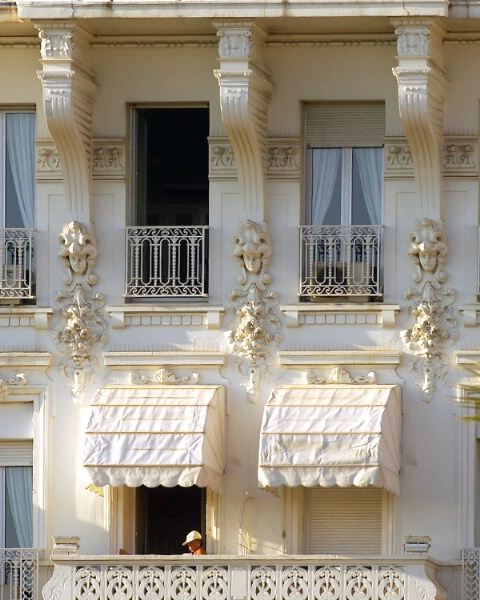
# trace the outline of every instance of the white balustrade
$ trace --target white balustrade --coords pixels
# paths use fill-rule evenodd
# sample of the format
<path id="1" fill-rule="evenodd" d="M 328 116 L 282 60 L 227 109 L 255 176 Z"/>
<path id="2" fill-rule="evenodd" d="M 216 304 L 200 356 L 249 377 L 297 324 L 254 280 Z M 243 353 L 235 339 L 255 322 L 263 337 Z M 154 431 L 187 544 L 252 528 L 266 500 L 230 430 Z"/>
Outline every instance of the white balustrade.
<path id="1" fill-rule="evenodd" d="M 38 560 L 39 551 L 36 549 L 6 549 L 0 548 L 0 600 L 36 600 L 38 596 Z"/>
<path id="2" fill-rule="evenodd" d="M 381 257 L 383 226 L 300 226 L 300 285 L 299 296 L 304 299 L 314 300 L 319 297 L 332 296 L 363 297 L 382 300 Z"/>
<path id="3" fill-rule="evenodd" d="M 125 296 L 132 298 L 182 298 L 207 296 L 207 232 L 208 226 L 166 226 L 146 227 L 126 227 L 126 281 Z"/>
<path id="4" fill-rule="evenodd" d="M 34 298 L 33 285 L 33 269 L 34 229 L 6 228 L 8 229 L 0 229 L 0 299 L 10 299 L 15 300 L 21 299 Z"/>
<path id="5" fill-rule="evenodd" d="M 468 548 L 463 550 L 462 556 L 463 562 L 463 600 L 480 600 L 480 548 Z"/>
<path id="6" fill-rule="evenodd" d="M 418 600 L 418 590 L 422 590 L 422 600 L 428 600 L 440 597 L 441 587 L 433 578 L 436 566 L 430 560 L 399 557 L 383 558 L 333 558 L 306 556 L 301 557 L 207 556 L 198 557 L 134 556 L 101 557 L 85 556 L 53 557 L 55 568 L 52 579 L 44 586 L 43 595 L 45 600 L 155 600 L 359 600 Z"/>

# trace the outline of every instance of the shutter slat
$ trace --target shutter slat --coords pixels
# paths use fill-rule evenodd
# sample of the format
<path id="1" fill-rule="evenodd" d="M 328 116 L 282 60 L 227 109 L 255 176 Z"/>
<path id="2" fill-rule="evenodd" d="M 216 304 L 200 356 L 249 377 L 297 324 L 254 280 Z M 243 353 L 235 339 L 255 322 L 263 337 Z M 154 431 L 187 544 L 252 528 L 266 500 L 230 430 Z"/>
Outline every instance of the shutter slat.
<path id="1" fill-rule="evenodd" d="M 33 466 L 33 440 L 22 440 L 20 441 L 0 441 L 0 466 L 4 467 L 15 466 Z"/>
<path id="2" fill-rule="evenodd" d="M 382 147 L 385 134 L 385 112 L 384 103 L 380 102 L 359 103 L 339 102 L 326 102 L 324 103 L 305 104 L 305 117 L 306 121 L 305 136 L 307 147 L 319 148 L 346 147 Z"/>
<path id="3" fill-rule="evenodd" d="M 356 553 L 381 554 L 382 548 L 382 516 L 383 494 L 381 489 L 367 488 L 313 488 L 308 491 L 309 523 L 309 554 L 345 554 Z"/>

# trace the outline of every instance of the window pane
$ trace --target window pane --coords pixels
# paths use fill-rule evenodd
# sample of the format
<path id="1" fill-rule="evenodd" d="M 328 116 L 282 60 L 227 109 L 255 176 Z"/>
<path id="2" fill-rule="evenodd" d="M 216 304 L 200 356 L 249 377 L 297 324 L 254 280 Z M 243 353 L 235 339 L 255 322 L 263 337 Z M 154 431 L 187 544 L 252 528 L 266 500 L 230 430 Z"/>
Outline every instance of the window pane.
<path id="1" fill-rule="evenodd" d="M 353 152 L 352 179 L 352 205 L 351 224 L 360 225 L 380 224 L 381 220 L 381 200 L 382 188 L 381 184 L 382 172 L 382 148 L 355 148 Z"/>
<path id="2" fill-rule="evenodd" d="M 316 225 L 339 225 L 341 222 L 341 209 L 342 195 L 341 186 L 342 178 L 341 155 L 341 149 L 314 149 L 312 152 L 312 201 L 311 224 Z"/>
<path id="3" fill-rule="evenodd" d="M 34 228 L 34 201 L 35 167 L 34 157 L 35 141 L 35 115 L 30 113 L 7 113 L 5 122 L 6 134 L 5 194 L 6 199 L 5 216 L 5 226 L 11 228 Z"/>
<path id="4" fill-rule="evenodd" d="M 32 514 L 32 494 L 33 490 L 32 481 L 32 467 L 6 467 L 5 518 L 5 543 L 7 548 L 21 548 L 32 547 L 33 543 Z"/>

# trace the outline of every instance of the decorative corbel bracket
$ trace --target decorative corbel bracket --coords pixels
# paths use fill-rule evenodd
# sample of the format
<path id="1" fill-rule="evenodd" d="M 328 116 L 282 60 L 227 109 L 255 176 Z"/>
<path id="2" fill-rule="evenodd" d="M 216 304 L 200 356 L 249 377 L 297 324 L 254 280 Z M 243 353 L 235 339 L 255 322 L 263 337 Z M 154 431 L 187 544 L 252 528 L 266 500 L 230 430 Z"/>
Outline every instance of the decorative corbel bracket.
<path id="1" fill-rule="evenodd" d="M 245 202 L 245 212 L 248 218 L 264 222 L 264 206 L 266 195 L 266 137 L 267 111 L 273 88 L 269 80 L 269 75 L 264 65 L 263 54 L 266 32 L 252 22 L 226 22 L 215 24 L 219 41 L 219 53 L 220 69 L 214 71 L 220 86 L 220 100 L 224 125 L 232 145 L 239 178 Z"/>
<path id="2" fill-rule="evenodd" d="M 448 86 L 443 67 L 443 52 L 442 43 L 444 32 L 433 20 L 402 20 L 393 22 L 397 38 L 397 57 L 399 66 L 392 70 L 397 79 L 400 117 L 411 150 L 418 193 L 423 215 L 442 220 L 442 146 L 444 102 Z"/>
<path id="3" fill-rule="evenodd" d="M 57 149 L 63 172 L 67 207 L 67 211 L 76 219 L 90 222 L 90 199 L 92 143 L 92 121 L 93 103 L 97 88 L 93 80 L 93 75 L 88 66 L 88 54 L 90 40 L 87 33 L 73 22 L 53 22 L 39 22 L 35 24 L 41 39 L 41 51 L 43 70 L 37 73 L 42 83 L 44 107 L 47 124 Z"/>

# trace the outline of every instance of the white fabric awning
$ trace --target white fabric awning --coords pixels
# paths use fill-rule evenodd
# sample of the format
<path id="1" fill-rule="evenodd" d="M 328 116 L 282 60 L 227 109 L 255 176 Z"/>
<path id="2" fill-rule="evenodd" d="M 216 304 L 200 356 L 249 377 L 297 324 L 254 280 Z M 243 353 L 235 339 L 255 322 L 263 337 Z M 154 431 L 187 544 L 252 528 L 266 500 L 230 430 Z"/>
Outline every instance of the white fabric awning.
<path id="1" fill-rule="evenodd" d="M 394 493 L 399 494 L 400 447 L 401 435 L 400 425 L 401 399 L 399 386 L 374 385 L 370 386 L 348 385 L 291 385 L 274 389 L 264 409 L 260 440 L 258 477 L 261 487 L 300 486 L 382 487 Z"/>
<path id="2" fill-rule="evenodd" d="M 185 487 L 196 485 L 222 491 L 224 464 L 224 435 L 225 413 L 223 386 L 176 385 L 142 386 L 110 386 L 99 389 L 91 404 L 85 434 L 84 465 L 87 479 L 86 484 L 136 487 L 142 485 L 153 487 L 160 485 L 171 487 L 177 485 Z"/>

